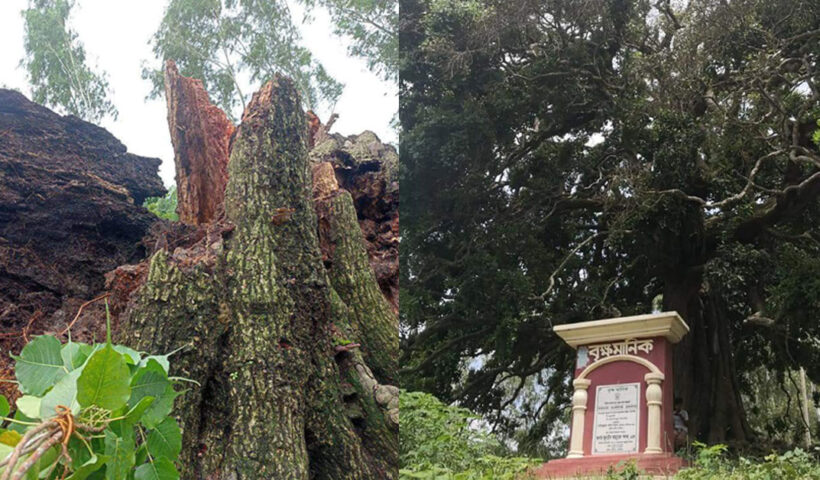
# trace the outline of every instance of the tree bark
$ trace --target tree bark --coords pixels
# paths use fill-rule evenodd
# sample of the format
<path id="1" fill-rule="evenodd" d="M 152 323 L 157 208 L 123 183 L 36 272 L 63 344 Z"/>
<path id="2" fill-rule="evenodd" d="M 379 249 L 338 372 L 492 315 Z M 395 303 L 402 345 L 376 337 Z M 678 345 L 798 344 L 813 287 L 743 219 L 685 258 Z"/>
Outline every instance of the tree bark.
<path id="1" fill-rule="evenodd" d="M 278 76 L 256 93 L 246 109 L 231 150 L 225 199 L 225 223 L 211 226 L 202 241 L 188 249 L 154 254 L 146 283 L 132 301 L 121 329 L 121 341 L 142 350 L 160 353 L 186 347 L 171 359 L 173 374 L 195 380 L 201 386 L 188 389 L 175 406 L 183 429 L 182 478 L 210 479 L 390 479 L 398 477 L 398 389 L 384 383 L 396 377 L 397 321 L 379 290 L 369 266 L 350 197 L 341 192 L 314 204 L 311 173 L 306 147 L 308 127 L 293 82 Z M 330 227 L 335 249 L 325 262 L 331 265 L 329 276 L 323 262 L 316 208 Z"/>
<path id="2" fill-rule="evenodd" d="M 168 112 L 169 131 L 175 154 L 176 177 L 178 202 L 177 211 L 181 222 L 192 225 L 202 225 L 213 221 L 221 215 L 227 179 L 227 169 L 231 140 L 235 128 L 224 112 L 212 104 L 201 81 L 180 75 L 175 63 L 168 59 L 165 68 L 165 89 Z"/>
<path id="3" fill-rule="evenodd" d="M 728 320 L 720 298 L 710 287 L 703 277 L 703 267 L 681 267 L 680 272 L 666 277 L 664 296 L 664 310 L 676 310 L 688 324 L 690 331 L 675 348 L 674 367 L 675 396 L 683 399 L 683 405 L 690 415 L 689 428 L 690 436 L 712 444 L 730 442 L 745 443 L 751 441 L 754 435 L 746 418 L 732 353 Z"/>

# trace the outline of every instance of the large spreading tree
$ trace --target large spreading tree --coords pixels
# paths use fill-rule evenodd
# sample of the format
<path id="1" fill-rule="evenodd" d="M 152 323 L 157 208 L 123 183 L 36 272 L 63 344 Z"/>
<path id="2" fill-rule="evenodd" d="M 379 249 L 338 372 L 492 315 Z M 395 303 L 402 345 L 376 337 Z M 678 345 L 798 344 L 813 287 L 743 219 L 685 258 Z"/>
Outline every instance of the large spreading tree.
<path id="1" fill-rule="evenodd" d="M 783 373 L 802 366 L 814 382 L 820 381 L 820 323 L 820 156 L 815 133 L 820 112 L 820 4 L 809 0 L 672 1 L 476 0 L 455 3 L 426 0 L 403 0 L 402 5 L 400 76 L 402 136 L 402 388 L 425 390 L 483 413 L 499 431 L 518 440 L 520 447 L 536 451 L 565 418 L 574 353 L 551 331 L 554 325 L 651 311 L 655 308 L 678 311 L 692 329 L 675 351 L 675 388 L 691 415 L 691 432 L 702 440 L 747 442 L 762 435 L 748 422 L 755 406 L 753 375 L 761 367 Z"/>

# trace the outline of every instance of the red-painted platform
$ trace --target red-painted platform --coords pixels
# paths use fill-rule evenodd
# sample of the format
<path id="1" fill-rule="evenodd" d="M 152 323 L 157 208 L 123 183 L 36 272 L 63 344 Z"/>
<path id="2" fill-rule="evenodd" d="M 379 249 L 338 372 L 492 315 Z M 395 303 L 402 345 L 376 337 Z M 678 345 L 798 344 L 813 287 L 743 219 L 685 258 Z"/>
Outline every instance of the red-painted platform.
<path id="1" fill-rule="evenodd" d="M 639 470 L 644 473 L 655 475 L 672 475 L 687 465 L 685 460 L 669 453 L 661 454 L 598 455 L 579 458 L 569 458 L 553 460 L 546 463 L 534 470 L 535 478 L 549 479 L 573 478 L 577 476 L 587 476 L 604 475 L 611 466 L 619 470 L 618 464 L 623 461 L 625 463 L 634 460 Z"/>

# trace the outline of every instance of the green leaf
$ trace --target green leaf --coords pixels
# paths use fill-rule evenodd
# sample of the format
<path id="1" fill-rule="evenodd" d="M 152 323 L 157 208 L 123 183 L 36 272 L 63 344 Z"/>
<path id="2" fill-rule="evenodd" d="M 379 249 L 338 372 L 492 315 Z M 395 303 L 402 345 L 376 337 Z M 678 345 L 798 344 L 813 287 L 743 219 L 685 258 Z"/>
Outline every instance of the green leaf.
<path id="1" fill-rule="evenodd" d="M 8 429 L 14 431 L 24 434 L 30 427 L 27 425 L 13 422 L 9 424 Z M 25 422 L 35 422 L 38 420 L 27 416 L 18 408 L 15 413 L 13 418 L 20 421 Z"/>
<path id="2" fill-rule="evenodd" d="M 71 475 L 66 478 L 66 480 L 85 480 L 90 475 L 101 468 L 107 461 L 108 457 L 104 455 L 94 455 L 78 468 Z"/>
<path id="3" fill-rule="evenodd" d="M 126 413 L 123 422 L 128 426 L 132 426 L 136 424 L 141 418 L 144 413 L 153 403 L 156 398 L 149 396 L 148 397 L 144 397 L 133 407 Z"/>
<path id="4" fill-rule="evenodd" d="M 42 335 L 35 338 L 25 346 L 19 356 L 12 356 L 16 361 L 15 371 L 16 377 L 19 382 L 19 388 L 22 393 L 32 395 L 41 396 L 61 378 L 67 373 L 61 354 L 61 343 L 52 335 Z"/>
<path id="5" fill-rule="evenodd" d="M 135 447 L 133 430 L 128 429 L 123 437 L 118 436 L 110 430 L 105 430 L 105 454 L 108 458 L 106 465 L 106 480 L 124 480 L 133 467 L 135 459 Z"/>
<path id="6" fill-rule="evenodd" d="M 170 354 L 165 355 L 156 355 L 148 356 L 142 359 L 139 365 L 141 367 L 145 367 L 151 360 L 158 362 L 162 367 L 167 375 L 170 369 L 170 363 L 168 359 Z"/>
<path id="7" fill-rule="evenodd" d="M 9 415 L 10 411 L 10 407 L 9 403 L 7 399 L 4 395 L 0 395 L 0 417 L 6 417 Z"/>
<path id="8" fill-rule="evenodd" d="M 154 428 L 168 416 L 172 410 L 174 401 L 180 394 L 175 391 L 171 384 L 162 395 L 154 400 L 153 404 L 146 410 L 142 417 L 142 423 L 148 428 Z"/>
<path id="9" fill-rule="evenodd" d="M 18 411 L 27 417 L 33 419 L 37 419 L 41 418 L 40 415 L 41 398 L 29 395 L 25 395 L 17 399 L 16 403 Z"/>
<path id="10" fill-rule="evenodd" d="M 114 350 L 122 354 L 127 358 L 125 359 L 131 361 L 127 363 L 130 363 L 136 365 L 140 363 L 141 356 L 137 351 L 129 347 L 122 345 L 113 345 Z"/>
<path id="11" fill-rule="evenodd" d="M 147 461 L 148 457 L 147 446 L 143 442 L 137 449 L 135 457 L 136 459 L 136 464 L 141 464 Z"/>
<path id="12" fill-rule="evenodd" d="M 125 405 L 130 395 L 130 372 L 123 356 L 108 345 L 102 349 L 94 353 L 88 360 L 77 382 L 77 398 L 81 407 L 86 407 L 94 405 L 110 410 L 117 410 Z"/>
<path id="13" fill-rule="evenodd" d="M 77 381 L 84 368 L 80 368 L 72 371 L 61 379 L 42 399 L 39 410 L 40 418 L 47 419 L 57 415 L 56 407 L 59 405 L 69 407 L 74 415 L 79 414 L 80 406 L 77 400 Z"/>
<path id="14" fill-rule="evenodd" d="M 149 360 L 145 367 L 139 369 L 131 382 L 131 396 L 128 402 L 129 407 L 133 407 L 143 398 L 149 396 L 159 399 L 171 384 L 166 372 L 161 365 L 155 360 Z"/>
<path id="15" fill-rule="evenodd" d="M 181 452 L 182 444 L 182 437 L 181 432 L 176 420 L 171 417 L 167 417 L 154 429 L 150 431 L 147 440 L 148 451 L 154 458 L 161 457 L 166 457 L 170 459 L 176 459 Z"/>
<path id="16" fill-rule="evenodd" d="M 161 457 L 152 462 L 146 463 L 137 468 L 134 476 L 135 480 L 179 480 L 179 475 L 173 463 L 167 458 Z"/>
<path id="17" fill-rule="evenodd" d="M 70 371 L 82 366 L 84 363 L 94 350 L 92 346 L 87 344 L 81 343 L 71 342 L 64 345 L 61 350 L 61 355 L 65 367 Z"/>

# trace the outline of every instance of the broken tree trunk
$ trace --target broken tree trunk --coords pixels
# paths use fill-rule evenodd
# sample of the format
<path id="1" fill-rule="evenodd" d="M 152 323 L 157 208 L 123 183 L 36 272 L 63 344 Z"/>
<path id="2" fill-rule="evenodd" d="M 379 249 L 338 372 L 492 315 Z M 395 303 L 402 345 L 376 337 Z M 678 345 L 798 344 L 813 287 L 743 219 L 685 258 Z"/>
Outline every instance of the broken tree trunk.
<path id="1" fill-rule="evenodd" d="M 227 179 L 227 168 L 231 139 L 235 128 L 224 112 L 216 106 L 212 105 L 201 81 L 180 75 L 174 62 L 167 59 L 165 70 L 165 80 L 169 130 L 175 154 L 176 176 L 178 201 L 177 212 L 182 223 L 200 225 L 214 221 L 221 213 Z"/>
<path id="2" fill-rule="evenodd" d="M 163 353 L 182 348 L 172 359 L 173 374 L 199 382 L 176 402 L 183 432 L 182 479 L 390 479 L 398 477 L 398 388 L 385 384 L 395 378 L 397 355 L 397 320 L 374 278 L 349 194 L 332 191 L 315 199 L 307 148 L 307 123 L 292 81 L 278 76 L 256 93 L 247 108 L 231 149 L 223 223 L 206 226 L 208 233 L 194 246 L 169 253 L 161 249 L 152 257 L 146 283 L 132 298 L 120 328 L 121 341 L 141 350 Z M 326 223 L 321 244 L 337 246 L 323 261 L 316 208 Z"/>

